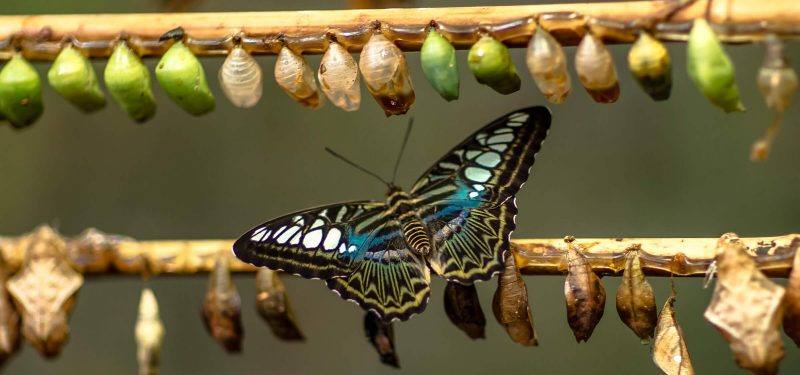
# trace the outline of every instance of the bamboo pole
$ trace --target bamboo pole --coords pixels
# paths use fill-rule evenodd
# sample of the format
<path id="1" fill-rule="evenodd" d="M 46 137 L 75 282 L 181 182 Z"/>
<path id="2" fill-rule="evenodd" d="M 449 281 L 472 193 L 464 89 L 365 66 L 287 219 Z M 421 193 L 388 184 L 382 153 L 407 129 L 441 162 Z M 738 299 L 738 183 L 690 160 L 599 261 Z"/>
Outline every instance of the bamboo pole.
<path id="1" fill-rule="evenodd" d="M 66 253 L 75 268 L 86 275 L 123 274 L 133 275 L 154 274 L 189 275 L 209 272 L 213 266 L 216 255 L 222 251 L 233 257 L 230 263 L 232 272 L 254 272 L 257 268 L 234 259 L 231 250 L 233 239 L 138 241 L 124 236 L 105 234 L 92 228 L 73 238 L 65 238 L 48 226 L 41 226 L 30 233 L 19 237 L 0 237 L 0 251 L 11 270 L 19 268 L 26 253 L 40 246 L 53 246 Z M 718 238 L 605 238 L 601 239 L 577 239 L 570 243 L 583 251 L 595 273 L 606 275 L 619 275 L 623 269 L 626 250 L 641 250 L 641 264 L 645 274 L 653 276 L 704 276 L 715 257 Z M 534 275 L 561 274 L 566 273 L 565 258 L 568 242 L 564 239 L 512 239 L 512 249 L 522 274 Z M 790 234 L 785 236 L 741 238 L 750 254 L 754 256 L 761 270 L 772 277 L 788 277 L 794 255 L 800 245 L 800 234 Z"/>
<path id="2" fill-rule="evenodd" d="M 575 45 L 588 28 L 609 43 L 628 43 L 634 40 L 637 30 L 644 28 L 650 29 L 662 40 L 681 41 L 686 39 L 691 20 L 705 16 L 716 25 L 722 40 L 728 42 L 752 42 L 760 40 L 768 30 L 788 38 L 800 38 L 800 2 L 795 0 L 733 0 L 723 1 L 699 0 L 678 0 L 674 1 L 652 1 L 469 7 L 265 12 L 46 15 L 0 16 L 0 48 L 6 55 L 18 48 L 28 57 L 34 59 L 53 59 L 62 42 L 69 39 L 92 57 L 107 57 L 113 44 L 122 35 L 129 37 L 138 54 L 154 56 L 162 54 L 168 44 L 157 41 L 158 37 L 167 31 L 180 26 L 184 28 L 189 36 L 187 42 L 198 55 L 224 54 L 231 47 L 233 35 L 244 36 L 244 46 L 253 53 L 276 53 L 284 42 L 306 53 L 322 53 L 327 45 L 327 34 L 332 33 L 352 51 L 359 51 L 366 41 L 369 30 L 378 21 L 384 32 L 404 50 L 418 50 L 423 40 L 425 28 L 434 20 L 457 48 L 468 48 L 477 40 L 480 32 L 489 32 L 512 47 L 524 46 L 538 22 L 565 45 Z"/>

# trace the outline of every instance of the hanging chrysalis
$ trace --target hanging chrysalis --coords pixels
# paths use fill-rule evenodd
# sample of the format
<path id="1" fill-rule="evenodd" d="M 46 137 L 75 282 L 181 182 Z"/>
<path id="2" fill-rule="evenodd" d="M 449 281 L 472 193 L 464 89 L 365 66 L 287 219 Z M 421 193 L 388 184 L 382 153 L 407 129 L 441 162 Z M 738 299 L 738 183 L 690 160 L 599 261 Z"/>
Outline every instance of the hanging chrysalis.
<path id="1" fill-rule="evenodd" d="M 489 35 L 483 35 L 470 49 L 468 55 L 468 64 L 471 71 L 479 83 L 489 86 L 497 92 L 506 95 L 513 93 L 519 90 L 521 86 L 521 82 L 514 65 L 507 47 L 502 43 Z"/>
<path id="2" fill-rule="evenodd" d="M 779 130 L 784 111 L 788 108 L 798 87 L 798 79 L 797 75 L 790 65 L 784 53 L 784 45 L 776 35 L 770 33 L 765 40 L 766 52 L 764 60 L 758 74 L 757 83 L 760 91 L 765 100 L 767 107 L 774 112 L 774 118 L 764 133 L 753 145 L 751 149 L 751 160 L 762 161 L 767 158 L 772 144 Z"/>
<path id="3" fill-rule="evenodd" d="M 157 301 L 153 292 L 149 287 L 142 290 L 139 304 L 139 308 L 137 320 L 135 328 L 135 335 L 137 347 L 137 360 L 139 368 L 139 375 L 158 375 L 160 366 L 160 356 L 165 329 L 159 315 L 159 310 Z"/>
<path id="4" fill-rule="evenodd" d="M 15 54 L 9 62 L 0 71 L 0 111 L 13 127 L 20 129 L 32 125 L 43 113 L 43 107 L 41 87 L 41 79 L 33 66 L 19 54 Z"/>
<path id="5" fill-rule="evenodd" d="M 220 83 L 223 92 L 233 105 L 240 108 L 250 108 L 256 105 L 262 96 L 262 72 L 256 60 L 245 50 L 241 46 L 238 41 L 226 58 L 218 73 Z"/>
<path id="6" fill-rule="evenodd" d="M 256 289 L 257 293 L 256 304 L 257 310 L 259 314 L 267 323 L 275 336 L 286 341 L 302 341 L 305 339 L 296 322 L 296 319 L 291 307 L 285 288 L 279 277 L 277 272 L 262 267 L 258 272 L 256 278 Z"/>
<path id="7" fill-rule="evenodd" d="M 672 83 L 672 73 L 670 56 L 665 46 L 659 41 L 651 36 L 648 32 L 642 31 L 636 41 L 632 46 L 628 56 L 628 62 L 629 68 L 634 77 L 642 88 L 653 100 L 658 101 L 667 100 L 670 95 Z"/>
<path id="8" fill-rule="evenodd" d="M 323 56 L 319 67 L 318 76 L 321 88 L 330 101 L 336 106 L 347 112 L 355 111 L 359 109 L 361 101 L 361 95 L 358 65 L 347 49 L 332 39 L 327 50 Z"/>
<path id="9" fill-rule="evenodd" d="M 51 87 L 59 94 L 83 112 L 88 113 L 96 111 L 104 107 L 106 103 L 105 96 L 101 90 L 94 70 L 89 60 L 70 44 L 62 49 L 48 72 L 48 80 Z"/>
<path id="10" fill-rule="evenodd" d="M 276 80 L 278 84 L 292 99 L 305 106 L 314 109 L 318 109 L 323 103 L 311 67 L 304 58 L 287 47 L 283 46 L 278 55 L 274 71 Z"/>
<path id="11" fill-rule="evenodd" d="M 456 100 L 459 96 L 460 81 L 458 68 L 456 62 L 456 54 L 455 49 L 451 43 L 444 37 L 436 31 L 435 25 L 431 25 L 430 29 L 421 48 L 420 55 L 422 70 L 428 81 L 441 97 L 448 101 Z"/>
<path id="12" fill-rule="evenodd" d="M 204 70 L 199 60 L 181 40 L 184 34 L 182 29 L 178 28 L 167 33 L 160 38 L 161 40 L 170 39 L 177 39 L 174 43 L 161 58 L 156 68 L 156 77 L 159 83 L 171 99 L 185 111 L 195 116 L 199 116 L 212 111 L 215 107 L 215 99 L 208 86 Z"/>
<path id="13" fill-rule="evenodd" d="M 652 287 L 647 281 L 642 271 L 639 257 L 640 249 L 627 251 L 625 266 L 621 283 L 617 291 L 616 300 L 616 309 L 621 319 L 641 340 L 643 344 L 647 344 L 654 334 L 655 327 L 657 323 L 657 310 L 654 292 Z"/>
<path id="14" fill-rule="evenodd" d="M 705 19 L 696 19 L 691 30 L 687 44 L 687 68 L 689 76 L 704 95 L 715 105 L 721 108 L 727 113 L 746 110 L 740 100 L 738 88 L 736 84 L 733 64 L 725 52 L 714 31 Z"/>
<path id="15" fill-rule="evenodd" d="M 781 319 L 784 288 L 771 281 L 760 271 L 756 262 L 739 238 L 734 234 L 724 234 L 718 242 L 716 251 L 717 277 L 715 289 L 710 303 L 703 316 L 718 330 L 729 344 L 738 365 L 757 374 L 777 374 L 779 362 L 783 359 L 785 353 L 779 330 Z"/>
<path id="16" fill-rule="evenodd" d="M 566 256 L 568 269 L 568 274 L 565 281 L 564 290 L 566 301 L 568 323 L 573 332 L 577 342 L 588 341 L 594 329 L 599 322 L 603 315 L 606 297 L 605 290 L 600 279 L 593 271 L 584 254 L 577 250 L 575 245 L 569 242 Z"/>
<path id="17" fill-rule="evenodd" d="M 230 258 L 229 251 L 220 251 L 217 255 L 214 265 L 209 277 L 208 288 L 202 306 L 202 316 L 206 328 L 219 343 L 230 353 L 240 352 L 243 335 L 243 331 L 241 323 L 241 301 L 236 287 L 231 278 L 229 266 Z"/>
<path id="18" fill-rule="evenodd" d="M 652 349 L 652 357 L 655 364 L 667 375 L 693 375 L 695 374 L 684 338 L 683 332 L 676 319 L 674 310 L 675 294 L 674 286 L 671 294 L 659 314 L 654 336 L 654 341 Z"/>
<path id="19" fill-rule="evenodd" d="M 25 339 L 45 357 L 52 358 L 58 355 L 69 337 L 69 329 L 68 320 L 77 298 L 77 293 L 83 283 L 83 276 L 74 270 L 66 254 L 66 242 L 49 226 L 42 226 L 23 239 L 20 246 L 25 256 L 22 267 L 7 283 L 8 290 L 22 318 L 22 332 Z"/>
<path id="20" fill-rule="evenodd" d="M 156 108 L 155 98 L 152 91 L 150 75 L 147 68 L 140 59 L 128 46 L 123 40 L 116 45 L 104 72 L 105 83 L 112 97 L 127 114 L 135 121 L 140 123 L 149 120 L 155 114 Z"/>
<path id="21" fill-rule="evenodd" d="M 474 284 L 468 285 L 464 285 L 457 282 L 448 282 L 444 292 L 444 304 L 446 313 L 451 322 L 457 327 L 464 332 L 472 339 L 485 338 L 485 327 L 486 321 L 481 308 L 476 288 Z"/>
<path id="22" fill-rule="evenodd" d="M 571 82 L 567 67 L 566 57 L 560 44 L 553 38 L 551 34 L 539 26 L 534 33 L 527 48 L 526 61 L 529 70 L 538 88 L 549 102 L 556 104 L 563 103 L 571 91 Z"/>
<path id="23" fill-rule="evenodd" d="M 792 269 L 788 281 L 786 291 L 783 302 L 784 309 L 783 320 L 783 328 L 785 332 L 794 342 L 800 349 L 800 251 L 796 250 L 794 257 Z"/>
<path id="24" fill-rule="evenodd" d="M 575 58 L 575 68 L 580 81 L 595 102 L 600 103 L 613 103 L 619 98 L 620 90 L 616 69 L 611 54 L 602 41 L 590 32 L 587 32 L 576 49 Z"/>
<path id="25" fill-rule="evenodd" d="M 363 47 L 360 57 L 359 68 L 365 83 L 370 93 L 382 108 L 387 116 L 404 114 L 408 111 L 415 100 L 415 94 L 405 58 L 401 50 L 393 43 L 380 33 L 376 31 Z"/>
<path id="26" fill-rule="evenodd" d="M 9 269 L 2 256 L 0 256 L 0 367 L 12 355 L 17 352 L 20 346 L 20 316 L 16 309 L 10 296 L 6 285 L 10 275 Z"/>
<path id="27" fill-rule="evenodd" d="M 538 346 L 538 338 L 533 323 L 530 306 L 528 302 L 528 295 L 526 286 L 516 265 L 514 255 L 509 255 L 506 260 L 505 265 L 498 278 L 498 287 L 493 298 L 493 312 L 497 320 L 504 328 L 513 341 L 525 346 Z"/>
<path id="28" fill-rule="evenodd" d="M 366 312 L 364 320 L 364 324 L 365 334 L 368 340 L 378 353 L 381 362 L 392 367 L 399 368 L 399 363 L 394 344 L 394 336 L 392 323 L 381 320 L 379 316 L 372 312 Z"/>

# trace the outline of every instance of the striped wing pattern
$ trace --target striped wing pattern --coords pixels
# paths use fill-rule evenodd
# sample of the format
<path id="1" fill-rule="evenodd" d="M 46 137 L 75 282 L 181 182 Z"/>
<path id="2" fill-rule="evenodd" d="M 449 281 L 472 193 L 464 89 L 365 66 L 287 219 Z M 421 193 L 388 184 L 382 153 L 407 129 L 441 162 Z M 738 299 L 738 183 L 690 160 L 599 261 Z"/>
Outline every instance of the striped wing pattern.
<path id="1" fill-rule="evenodd" d="M 510 235 L 515 228 L 514 220 L 517 213 L 515 196 L 529 176 L 529 171 L 549 129 L 551 118 L 549 110 L 543 107 L 531 107 L 514 112 L 502 117 L 481 129 L 451 151 L 431 168 L 414 186 L 411 192 L 417 199 L 423 221 L 433 235 L 434 251 L 429 260 L 432 269 L 446 279 L 466 284 L 479 280 L 486 280 L 502 269 L 509 247 Z"/>

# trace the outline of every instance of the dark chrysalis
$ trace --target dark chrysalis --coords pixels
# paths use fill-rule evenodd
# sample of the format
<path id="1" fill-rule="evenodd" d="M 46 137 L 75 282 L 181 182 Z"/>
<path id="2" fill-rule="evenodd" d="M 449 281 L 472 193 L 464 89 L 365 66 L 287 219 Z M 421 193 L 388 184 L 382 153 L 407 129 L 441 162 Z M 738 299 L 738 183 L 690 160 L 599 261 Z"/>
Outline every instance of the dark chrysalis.
<path id="1" fill-rule="evenodd" d="M 391 322 L 387 322 L 383 320 L 376 314 L 370 311 L 365 314 L 364 323 L 365 334 L 368 340 L 377 351 L 381 362 L 392 367 L 399 368 L 399 362 L 395 351 L 393 327 Z"/>
<path id="2" fill-rule="evenodd" d="M 485 330 L 486 320 L 481 308 L 476 288 L 474 284 L 464 285 L 457 282 L 448 282 L 444 292 L 445 310 L 448 317 L 453 324 L 473 339 L 485 338 Z"/>

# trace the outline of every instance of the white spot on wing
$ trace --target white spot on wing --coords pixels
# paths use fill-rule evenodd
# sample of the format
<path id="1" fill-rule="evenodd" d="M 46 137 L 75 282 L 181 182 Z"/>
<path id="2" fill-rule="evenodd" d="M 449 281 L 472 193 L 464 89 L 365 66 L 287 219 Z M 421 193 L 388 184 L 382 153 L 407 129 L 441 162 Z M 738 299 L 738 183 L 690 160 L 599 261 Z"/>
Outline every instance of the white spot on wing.
<path id="1" fill-rule="evenodd" d="M 456 164 L 447 162 L 441 162 L 438 166 L 444 169 L 456 170 L 460 167 Z"/>
<path id="2" fill-rule="evenodd" d="M 317 229 L 310 232 L 306 234 L 303 238 L 303 246 L 309 249 L 313 249 L 317 248 L 322 240 L 322 235 L 323 233 L 321 229 Z"/>
<path id="3" fill-rule="evenodd" d="M 524 122 L 528 120 L 529 116 L 529 114 L 522 112 L 518 112 L 520 113 L 515 113 L 509 116 L 509 119 L 515 121 Z"/>
<path id="4" fill-rule="evenodd" d="M 324 223 L 324 221 L 320 219 L 316 219 L 312 224 L 310 228 L 311 229 L 317 228 L 322 226 Z"/>
<path id="5" fill-rule="evenodd" d="M 339 252 L 341 254 L 345 253 L 347 250 L 346 246 L 343 242 L 339 247 L 338 253 Z"/>
<path id="6" fill-rule="evenodd" d="M 501 158 L 499 154 L 494 152 L 485 152 L 475 159 L 476 162 L 482 166 L 492 168 L 497 166 L 501 162 Z"/>
<path id="7" fill-rule="evenodd" d="M 351 245 L 347 248 L 347 252 L 350 253 L 354 252 L 357 249 L 355 245 Z"/>
<path id="8" fill-rule="evenodd" d="M 473 191 L 468 194 L 469 198 L 473 199 L 477 197 L 478 197 L 479 193 Z"/>
<path id="9" fill-rule="evenodd" d="M 481 151 L 471 150 L 466 152 L 466 158 L 471 160 L 472 159 L 473 159 L 481 153 Z"/>
<path id="10" fill-rule="evenodd" d="M 508 148 L 507 144 L 499 143 L 501 144 L 494 144 L 490 146 L 490 148 L 499 152 L 503 152 Z"/>
<path id="11" fill-rule="evenodd" d="M 474 184 L 473 187 L 476 191 L 480 192 L 486 189 L 485 188 L 483 185 L 479 184 Z"/>
<path id="12" fill-rule="evenodd" d="M 266 227 L 261 227 L 254 232 L 251 237 L 251 240 L 257 242 L 261 242 L 266 235 Z"/>
<path id="13" fill-rule="evenodd" d="M 332 250 L 336 249 L 336 248 L 339 243 L 341 236 L 341 232 L 338 228 L 333 228 L 329 230 L 329 231 L 324 241 L 323 246 L 325 250 Z"/>
<path id="14" fill-rule="evenodd" d="M 491 172 L 485 169 L 477 167 L 467 167 L 465 170 L 465 176 L 469 179 L 476 182 L 487 182 L 491 177 Z"/>
<path id="15" fill-rule="evenodd" d="M 513 134 L 507 133 L 505 134 L 501 134 L 495 135 L 489 138 L 487 141 L 488 144 L 504 143 L 508 143 L 514 140 Z"/>
<path id="16" fill-rule="evenodd" d="M 281 243 L 285 243 L 297 232 L 301 229 L 299 226 L 293 226 L 288 229 L 281 234 L 276 240 L 276 242 Z"/>

